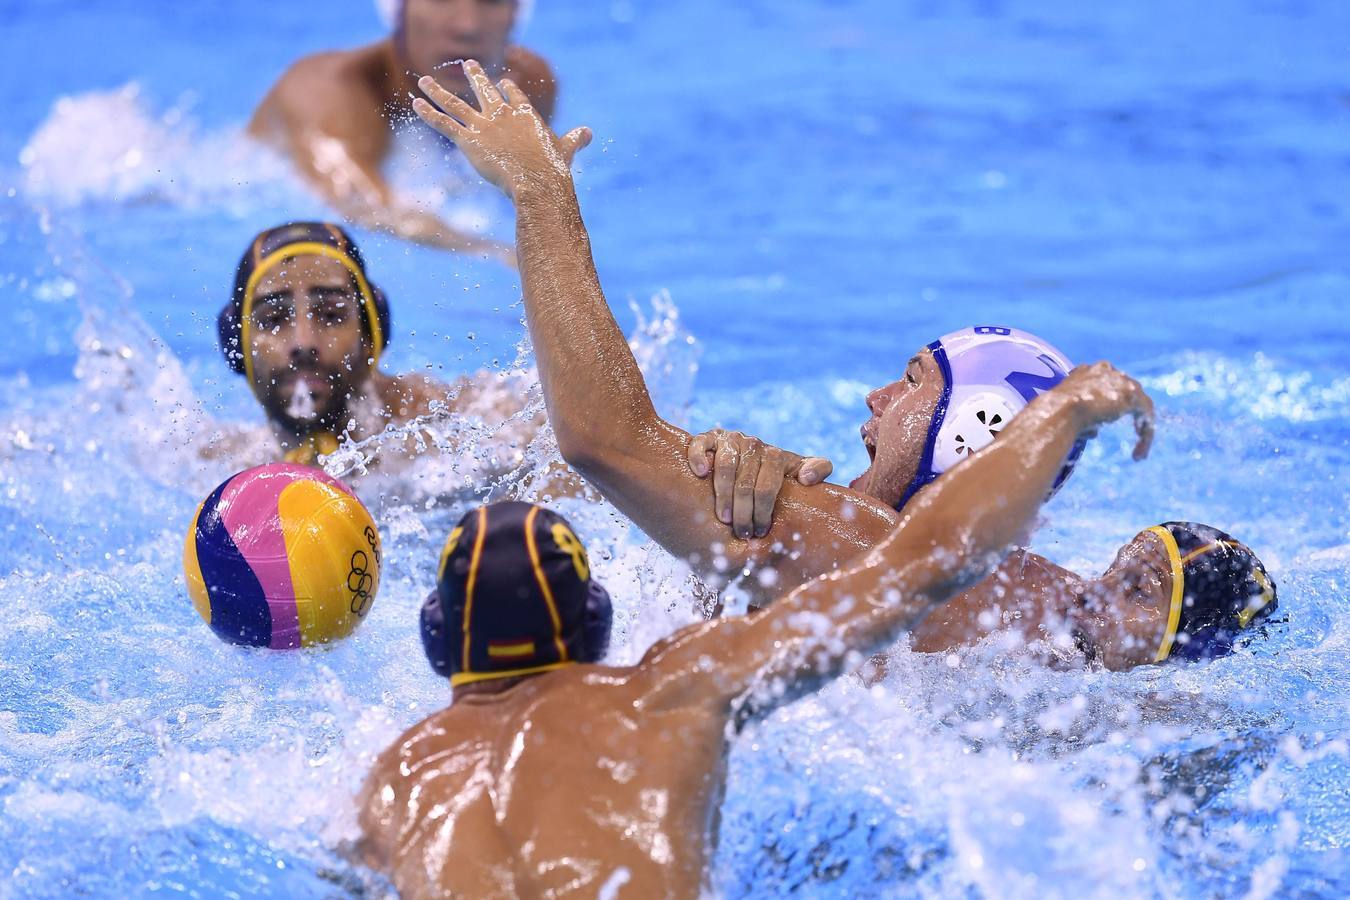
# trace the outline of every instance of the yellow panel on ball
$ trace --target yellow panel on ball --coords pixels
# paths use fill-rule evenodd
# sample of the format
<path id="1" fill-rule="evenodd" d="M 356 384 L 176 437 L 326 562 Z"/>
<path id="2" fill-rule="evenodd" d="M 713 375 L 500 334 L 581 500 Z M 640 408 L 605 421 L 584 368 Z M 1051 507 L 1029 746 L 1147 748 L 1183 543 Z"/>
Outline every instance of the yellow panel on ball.
<path id="1" fill-rule="evenodd" d="M 196 610 L 207 624 L 211 625 L 211 609 L 209 596 L 205 580 L 202 574 L 196 547 L 196 536 L 197 526 L 205 501 L 198 506 L 186 536 L 184 552 L 184 566 L 185 578 L 189 596 Z"/>
<path id="2" fill-rule="evenodd" d="M 378 590 L 381 553 L 379 532 L 365 507 L 352 496 L 318 481 L 295 481 L 281 492 L 277 505 L 285 539 L 303 647 L 340 639 L 349 634 L 367 613 Z"/>

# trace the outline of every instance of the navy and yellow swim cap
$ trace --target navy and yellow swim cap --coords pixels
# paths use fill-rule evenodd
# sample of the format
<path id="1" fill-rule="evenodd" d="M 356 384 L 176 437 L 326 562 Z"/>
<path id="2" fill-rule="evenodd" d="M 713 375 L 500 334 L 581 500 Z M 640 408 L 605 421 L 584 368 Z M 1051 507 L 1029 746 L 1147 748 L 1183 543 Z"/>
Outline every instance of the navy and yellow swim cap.
<path id="1" fill-rule="evenodd" d="M 1239 634 L 1254 623 L 1270 616 L 1278 607 L 1276 586 L 1255 552 L 1226 533 L 1206 525 L 1184 522 L 1169 522 L 1149 529 L 1166 547 L 1172 574 L 1172 589 L 1168 622 L 1155 657 L 1155 663 L 1172 658 L 1195 660 L 1215 658 L 1230 653 Z"/>
<path id="2" fill-rule="evenodd" d="M 542 672 L 577 662 L 596 663 L 607 650 L 613 611 L 608 593 L 592 578 L 585 549 L 564 518 L 548 509 L 528 503 L 509 501 L 483 506 L 466 514 L 452 531 L 441 554 L 437 587 L 423 603 L 420 619 L 423 646 L 433 669 L 456 685 Z"/>
<path id="3" fill-rule="evenodd" d="M 251 354 L 246 352 L 249 340 L 250 319 L 256 286 L 269 270 L 288 259 L 304 255 L 319 255 L 336 259 L 348 269 L 362 299 L 362 321 L 371 342 L 372 355 L 377 361 L 390 338 L 390 314 L 387 299 L 381 290 L 369 280 L 362 255 L 349 234 L 338 225 L 320 222 L 294 222 L 263 231 L 256 236 L 238 263 L 231 298 L 219 314 L 217 323 L 219 344 L 227 362 L 233 371 L 253 380 Z"/>

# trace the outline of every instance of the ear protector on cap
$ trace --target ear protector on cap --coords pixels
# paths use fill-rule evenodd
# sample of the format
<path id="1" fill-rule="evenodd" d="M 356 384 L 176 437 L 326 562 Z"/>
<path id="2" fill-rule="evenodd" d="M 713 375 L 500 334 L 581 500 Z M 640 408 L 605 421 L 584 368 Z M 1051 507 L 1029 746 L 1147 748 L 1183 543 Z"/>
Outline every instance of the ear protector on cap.
<path id="1" fill-rule="evenodd" d="M 612 628 L 613 611 L 611 598 L 607 591 L 599 582 L 592 579 L 589 584 L 583 626 L 583 642 L 586 649 L 586 662 L 596 662 L 603 658 L 608 651 Z"/>
<path id="2" fill-rule="evenodd" d="M 432 668 L 436 674 L 446 678 L 451 677 L 455 671 L 452 661 L 454 652 L 449 646 L 443 611 L 438 590 L 434 588 L 426 597 L 421 607 L 419 618 L 420 634 L 424 651 Z"/>
<path id="3" fill-rule="evenodd" d="M 1000 326 L 977 326 L 948 334 L 927 346 L 944 377 L 943 390 L 930 425 L 918 469 L 896 509 L 901 509 L 918 491 L 965 458 L 991 444 L 1010 420 L 1037 396 L 1062 382 L 1073 364 L 1048 342 L 1027 332 Z M 1086 445 L 1082 440 L 1076 442 L 1053 486 L 1051 496 L 1066 482 Z"/>

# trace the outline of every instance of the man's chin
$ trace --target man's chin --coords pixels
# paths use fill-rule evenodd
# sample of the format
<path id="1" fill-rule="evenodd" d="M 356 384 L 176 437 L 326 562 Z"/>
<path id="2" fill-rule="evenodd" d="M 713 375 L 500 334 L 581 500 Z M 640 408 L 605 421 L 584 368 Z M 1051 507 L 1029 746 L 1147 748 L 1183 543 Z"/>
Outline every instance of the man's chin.
<path id="1" fill-rule="evenodd" d="M 345 419 L 345 404 L 337 404 L 330 401 L 320 406 L 316 406 L 311 415 L 294 415 L 291 411 L 291 402 L 275 398 L 264 406 L 264 411 L 272 423 L 296 435 L 304 436 L 315 432 L 336 431 L 336 425 Z"/>
<path id="2" fill-rule="evenodd" d="M 886 473 L 878 473 L 873 464 L 849 484 L 850 489 L 891 506 L 897 506 L 904 491 L 904 487 L 894 485 L 891 478 L 886 477 Z"/>

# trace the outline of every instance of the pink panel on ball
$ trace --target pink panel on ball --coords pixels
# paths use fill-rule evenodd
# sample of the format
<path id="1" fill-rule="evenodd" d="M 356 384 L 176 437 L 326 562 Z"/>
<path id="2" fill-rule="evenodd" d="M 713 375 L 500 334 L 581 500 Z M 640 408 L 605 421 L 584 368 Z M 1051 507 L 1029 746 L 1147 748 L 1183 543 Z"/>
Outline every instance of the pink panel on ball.
<path id="1" fill-rule="evenodd" d="M 219 506 L 227 530 L 260 582 L 271 612 L 272 630 L 269 646 L 274 650 L 301 647 L 300 628 L 284 535 L 279 520 L 277 502 L 282 491 L 297 480 L 310 479 L 341 485 L 320 471 L 307 466 L 279 463 L 253 468 L 237 476 L 223 492 Z"/>

